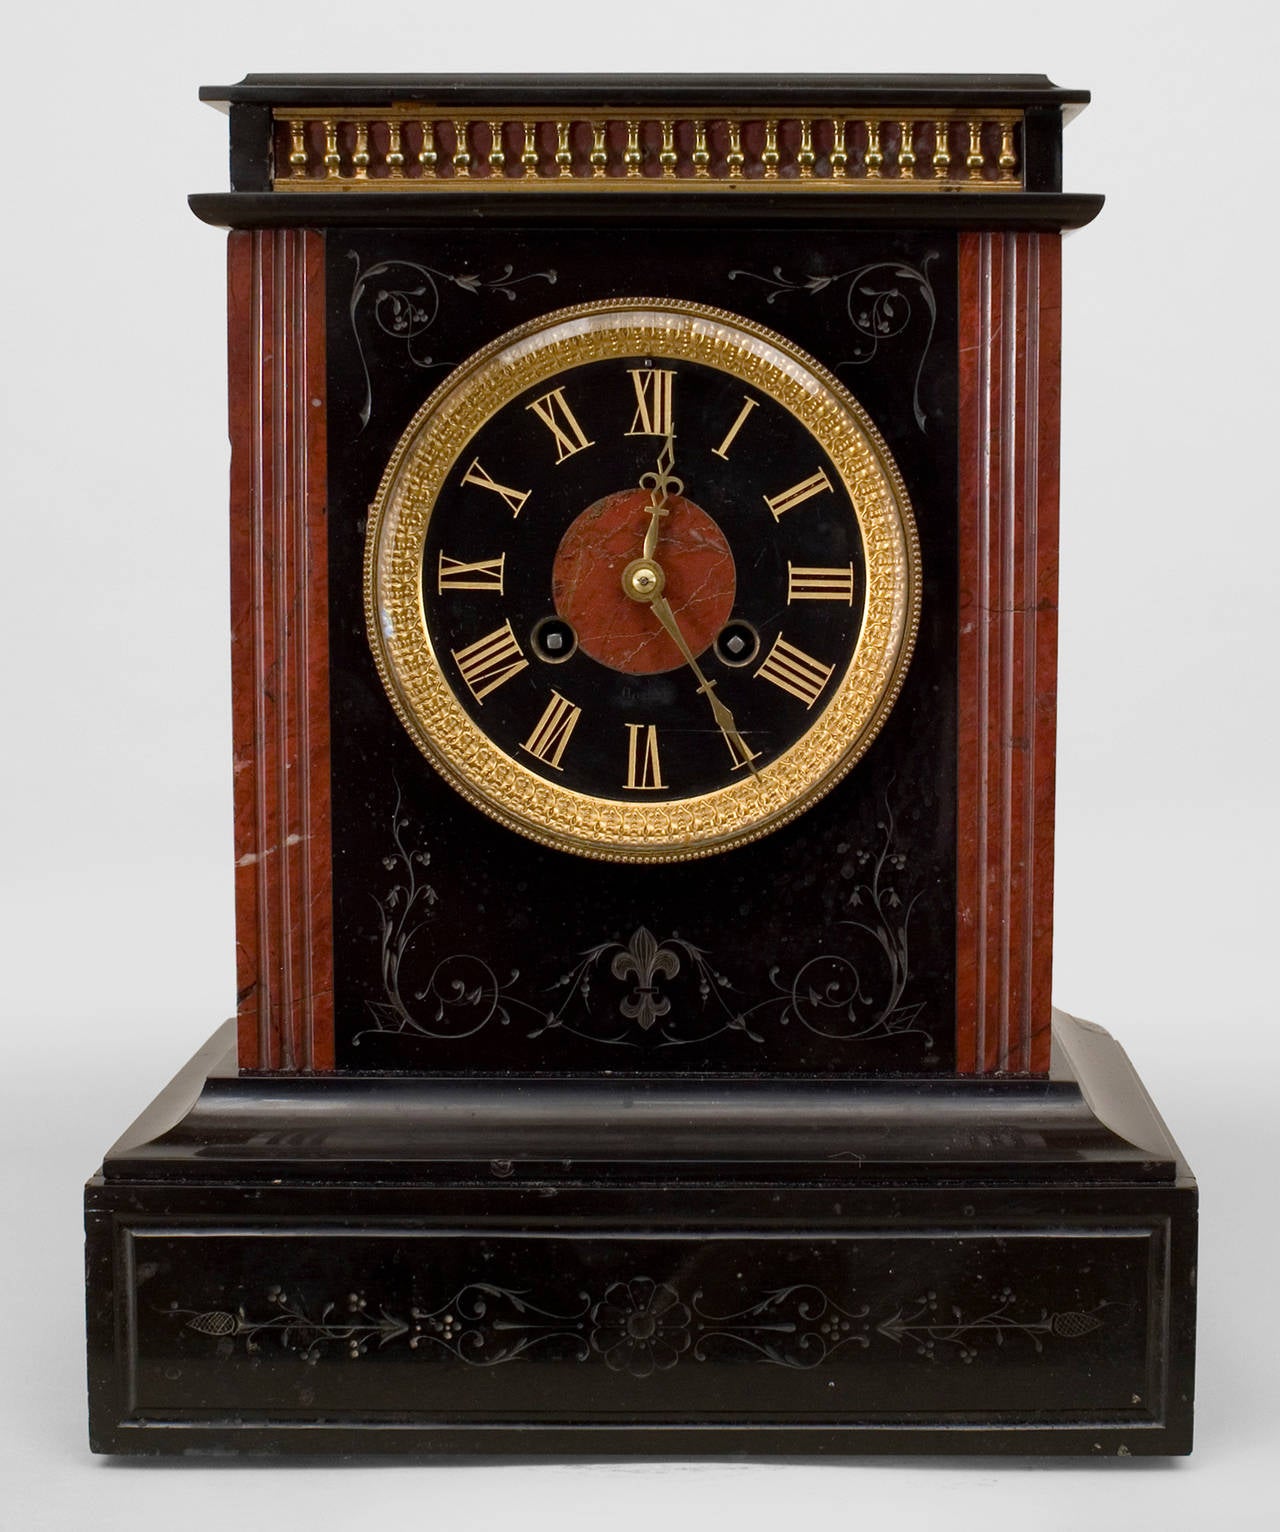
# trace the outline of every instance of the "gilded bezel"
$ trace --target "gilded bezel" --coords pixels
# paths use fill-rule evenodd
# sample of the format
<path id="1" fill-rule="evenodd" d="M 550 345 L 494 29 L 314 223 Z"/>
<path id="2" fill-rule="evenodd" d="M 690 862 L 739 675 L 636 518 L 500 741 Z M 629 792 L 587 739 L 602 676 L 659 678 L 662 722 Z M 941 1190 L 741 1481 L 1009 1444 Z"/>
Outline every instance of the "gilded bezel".
<path id="1" fill-rule="evenodd" d="M 702 857 L 747 843 L 788 822 L 833 787 L 868 749 L 900 690 L 918 629 L 921 579 L 918 537 L 905 485 L 880 435 L 855 399 L 833 375 L 780 335 L 728 311 L 672 299 L 625 298 L 561 308 L 504 334 L 455 369 L 421 406 L 393 452 L 371 509 L 366 542 L 365 599 L 369 639 L 383 684 L 400 719 L 424 755 L 463 797 L 502 824 L 538 842 L 587 857 L 625 862 L 679 861 Z M 693 361 L 729 372 L 796 415 L 828 453 L 850 496 L 864 542 L 867 590 L 862 628 L 844 674 L 803 736 L 767 766 L 705 795 L 656 803 L 634 803 L 586 795 L 547 780 L 506 752 L 482 730 L 456 697 L 431 643 L 423 605 L 422 558 L 430 515 L 447 474 L 483 423 L 522 392 L 581 364 L 630 356 Z"/>

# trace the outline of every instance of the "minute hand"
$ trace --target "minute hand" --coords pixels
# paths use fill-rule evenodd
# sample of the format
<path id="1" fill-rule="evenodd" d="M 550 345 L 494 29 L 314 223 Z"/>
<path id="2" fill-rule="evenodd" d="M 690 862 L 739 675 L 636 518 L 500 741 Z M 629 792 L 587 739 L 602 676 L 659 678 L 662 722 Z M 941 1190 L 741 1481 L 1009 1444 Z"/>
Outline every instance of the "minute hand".
<path id="1" fill-rule="evenodd" d="M 737 729 L 732 713 L 716 694 L 715 683 L 706 677 L 684 636 L 665 596 L 657 595 L 649 603 L 659 621 L 679 650 L 685 662 L 693 672 L 699 683 L 698 690 L 706 695 L 717 725 L 725 737 L 737 764 L 746 764 L 754 775 L 754 754 L 747 746 Z"/>

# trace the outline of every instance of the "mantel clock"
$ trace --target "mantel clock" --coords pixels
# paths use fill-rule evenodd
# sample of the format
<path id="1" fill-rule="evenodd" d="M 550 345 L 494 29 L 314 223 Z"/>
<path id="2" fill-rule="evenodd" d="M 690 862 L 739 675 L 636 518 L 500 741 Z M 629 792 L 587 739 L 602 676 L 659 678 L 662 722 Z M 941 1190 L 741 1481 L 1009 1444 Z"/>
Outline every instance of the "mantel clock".
<path id="1" fill-rule="evenodd" d="M 1102 200 L 1061 191 L 1062 123 L 1088 99 L 1036 75 L 747 77 L 256 76 L 202 94 L 230 112 L 231 191 L 193 197 L 196 215 L 228 230 L 237 1013 L 110 1152 L 87 1192 L 91 1436 L 101 1451 L 1185 1452 L 1191 1443 L 1195 1183 L 1116 1043 L 1050 1006 L 1061 238 Z"/>

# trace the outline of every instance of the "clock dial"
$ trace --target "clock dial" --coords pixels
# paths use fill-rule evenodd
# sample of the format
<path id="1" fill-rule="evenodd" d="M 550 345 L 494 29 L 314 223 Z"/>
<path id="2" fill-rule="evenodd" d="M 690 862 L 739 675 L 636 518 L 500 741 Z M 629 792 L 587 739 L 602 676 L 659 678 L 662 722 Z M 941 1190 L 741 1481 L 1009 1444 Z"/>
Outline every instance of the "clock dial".
<path id="1" fill-rule="evenodd" d="M 751 839 L 789 818 L 836 781 L 866 748 L 898 690 L 917 623 L 919 572 L 914 526 L 902 482 L 875 430 L 840 384 L 786 341 L 731 315 L 668 301 L 632 300 L 564 310 L 502 338 L 453 374 L 421 409 L 392 458 L 370 518 L 367 595 L 371 642 L 391 698 L 421 749 L 470 801 L 524 834 L 583 854 L 639 861 L 699 856 Z"/>

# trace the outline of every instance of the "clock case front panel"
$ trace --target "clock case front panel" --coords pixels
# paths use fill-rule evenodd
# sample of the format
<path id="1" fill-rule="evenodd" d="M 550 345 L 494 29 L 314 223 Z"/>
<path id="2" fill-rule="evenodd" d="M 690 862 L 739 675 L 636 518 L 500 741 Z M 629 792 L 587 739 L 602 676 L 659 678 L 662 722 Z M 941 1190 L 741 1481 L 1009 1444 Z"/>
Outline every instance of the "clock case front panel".
<path id="1" fill-rule="evenodd" d="M 467 228 L 333 232 L 326 241 L 330 711 L 336 1064 L 341 1068 L 428 1071 L 611 1071 L 928 1072 L 955 1068 L 957 495 L 956 238 L 943 232 L 851 235 L 816 242 L 803 228 L 745 242 L 740 231 L 705 225 L 657 241 L 642 230 Z M 366 515 L 394 446 L 425 397 L 455 363 L 516 324 L 567 304 L 632 296 L 672 297 L 730 310 L 780 331 L 839 376 L 872 416 L 905 478 L 920 532 L 924 573 L 921 631 L 902 693 L 868 754 L 830 794 L 790 824 L 747 847 L 689 863 L 622 866 L 545 848 L 498 825 L 463 801 L 424 760 L 391 709 L 369 653 L 363 602 Z M 549 539 L 562 533 L 579 506 L 547 511 Z"/>

